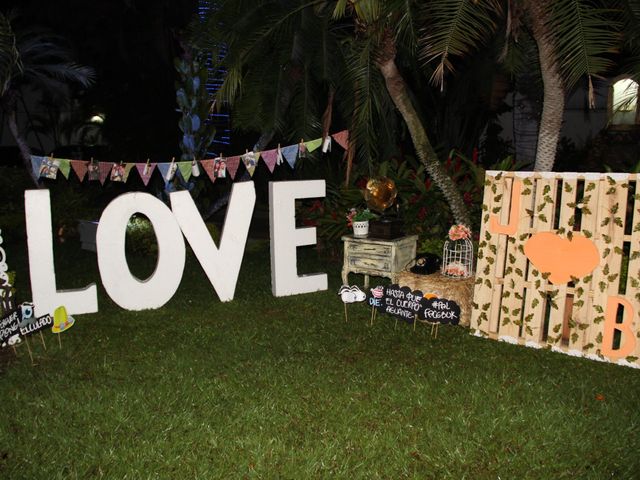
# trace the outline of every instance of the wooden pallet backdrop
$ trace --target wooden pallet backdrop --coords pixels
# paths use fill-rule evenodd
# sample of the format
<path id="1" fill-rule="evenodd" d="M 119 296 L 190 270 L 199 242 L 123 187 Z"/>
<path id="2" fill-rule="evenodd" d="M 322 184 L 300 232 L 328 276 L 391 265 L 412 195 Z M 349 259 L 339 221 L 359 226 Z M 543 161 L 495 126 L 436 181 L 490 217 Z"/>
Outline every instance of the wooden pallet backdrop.
<path id="1" fill-rule="evenodd" d="M 632 366 L 640 368 L 640 187 L 637 174 L 510 172 L 488 171 L 486 177 L 471 326 L 473 334 L 538 348 L 544 347 L 570 354 Z M 580 240 L 592 249 L 595 268 L 589 273 L 571 277 L 568 282 L 550 282 L 550 272 L 540 271 L 525 253 L 532 253 L 530 239 L 542 232 L 553 232 L 560 247 L 572 249 Z M 565 260 L 560 256 L 551 263 L 561 264 Z"/>

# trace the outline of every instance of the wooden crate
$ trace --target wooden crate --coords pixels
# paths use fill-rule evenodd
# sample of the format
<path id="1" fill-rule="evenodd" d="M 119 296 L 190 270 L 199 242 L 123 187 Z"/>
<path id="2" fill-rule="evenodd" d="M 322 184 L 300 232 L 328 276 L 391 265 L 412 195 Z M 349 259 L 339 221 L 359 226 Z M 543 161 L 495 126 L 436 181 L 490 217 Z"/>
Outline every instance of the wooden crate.
<path id="1" fill-rule="evenodd" d="M 488 171 L 486 177 L 478 259 L 471 324 L 472 332 L 477 335 L 538 348 L 544 347 L 573 355 L 640 367 L 640 187 L 637 174 L 621 174 Z M 589 274 L 571 278 L 570 282 L 553 284 L 549 279 L 549 272 L 539 271 L 525 253 L 525 246 L 531 237 L 542 232 L 553 232 L 564 241 L 569 241 L 579 234 L 587 238 L 597 247 L 599 262 Z M 624 329 L 606 318 L 607 305 L 617 306 L 618 298 L 628 302 L 624 310 Z M 603 342 L 614 329 L 621 331 L 615 342 Z M 619 346 L 633 347 L 632 351 L 620 357 Z"/>

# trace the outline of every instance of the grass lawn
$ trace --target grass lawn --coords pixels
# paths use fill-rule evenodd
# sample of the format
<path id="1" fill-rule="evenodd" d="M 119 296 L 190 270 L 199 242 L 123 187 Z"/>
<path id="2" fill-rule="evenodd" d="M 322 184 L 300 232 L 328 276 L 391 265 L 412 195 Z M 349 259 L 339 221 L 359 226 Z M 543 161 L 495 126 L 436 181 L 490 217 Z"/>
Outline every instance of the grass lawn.
<path id="1" fill-rule="evenodd" d="M 62 350 L 53 334 L 46 332 L 47 349 L 32 339 L 37 365 L 33 367 L 23 345 L 17 359 L 9 349 L 3 350 L 0 378 L 0 479 L 108 478 L 121 479 L 269 478 L 568 479 L 640 479 L 640 371 L 471 337 L 462 327 L 443 327 L 435 340 L 427 327 L 413 329 L 380 314 L 374 327 L 368 326 L 370 312 L 364 305 L 350 305 L 347 323 L 338 295 L 340 264 L 319 257 L 313 249 L 300 251 L 299 272 L 327 271 L 330 281 L 329 291 L 283 298 L 271 296 L 269 254 L 265 246 L 246 252 L 234 301 L 221 304 L 194 257 L 189 256 L 180 290 L 166 306 L 157 311 L 127 312 L 113 304 L 101 288 L 94 254 L 80 251 L 75 243 L 55 246 L 59 288 L 78 288 L 94 280 L 99 286 L 99 314 L 76 316 L 76 325 L 62 336 Z M 29 299 L 24 243 L 6 245 L 9 268 L 18 270 L 20 300 Z M 152 271 L 151 259 L 135 262 L 135 272 Z"/>

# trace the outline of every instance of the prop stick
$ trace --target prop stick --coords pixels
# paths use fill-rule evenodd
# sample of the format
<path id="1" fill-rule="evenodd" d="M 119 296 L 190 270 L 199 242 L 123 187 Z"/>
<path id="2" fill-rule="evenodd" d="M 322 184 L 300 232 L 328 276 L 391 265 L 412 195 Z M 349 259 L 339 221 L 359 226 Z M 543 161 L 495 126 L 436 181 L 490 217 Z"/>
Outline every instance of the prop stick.
<path id="1" fill-rule="evenodd" d="M 43 334 L 42 335 L 42 330 L 40 330 L 39 333 L 43 346 L 45 350 L 47 349 Z"/>
<path id="2" fill-rule="evenodd" d="M 59 332 L 57 335 L 58 336 L 59 348 L 62 349 L 61 338 L 61 336 Z"/>
<path id="3" fill-rule="evenodd" d="M 18 353 L 16 348 L 15 345 L 16 344 L 12 345 L 12 348 L 16 357 L 18 357 Z"/>
<path id="4" fill-rule="evenodd" d="M 343 303 L 344 307 L 345 318 L 345 322 L 349 321 L 348 320 L 348 317 L 347 304 L 345 303 Z"/>
<path id="5" fill-rule="evenodd" d="M 34 362 L 32 352 L 30 346 L 29 341 L 27 336 L 24 336 L 30 358 L 33 366 Z"/>
<path id="6" fill-rule="evenodd" d="M 373 326 L 374 320 L 376 319 L 377 315 L 377 311 L 374 306 L 372 306 L 372 310 L 370 322 L 370 326 Z"/>

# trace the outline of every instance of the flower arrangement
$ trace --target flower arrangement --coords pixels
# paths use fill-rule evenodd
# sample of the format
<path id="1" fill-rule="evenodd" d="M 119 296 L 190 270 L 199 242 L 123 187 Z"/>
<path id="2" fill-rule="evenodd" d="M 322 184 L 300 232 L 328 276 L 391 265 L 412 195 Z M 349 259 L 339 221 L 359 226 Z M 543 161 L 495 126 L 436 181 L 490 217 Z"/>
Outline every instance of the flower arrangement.
<path id="1" fill-rule="evenodd" d="M 359 222 L 366 221 L 377 218 L 377 215 L 372 212 L 367 208 L 363 210 L 359 210 L 355 208 L 351 208 L 346 216 L 347 222 L 347 226 L 350 227 L 353 225 L 353 222 Z"/>
<path id="2" fill-rule="evenodd" d="M 455 241 L 469 239 L 471 238 L 471 231 L 467 226 L 462 224 L 457 224 L 459 225 L 454 225 L 449 229 L 448 236 L 450 240 Z"/>

